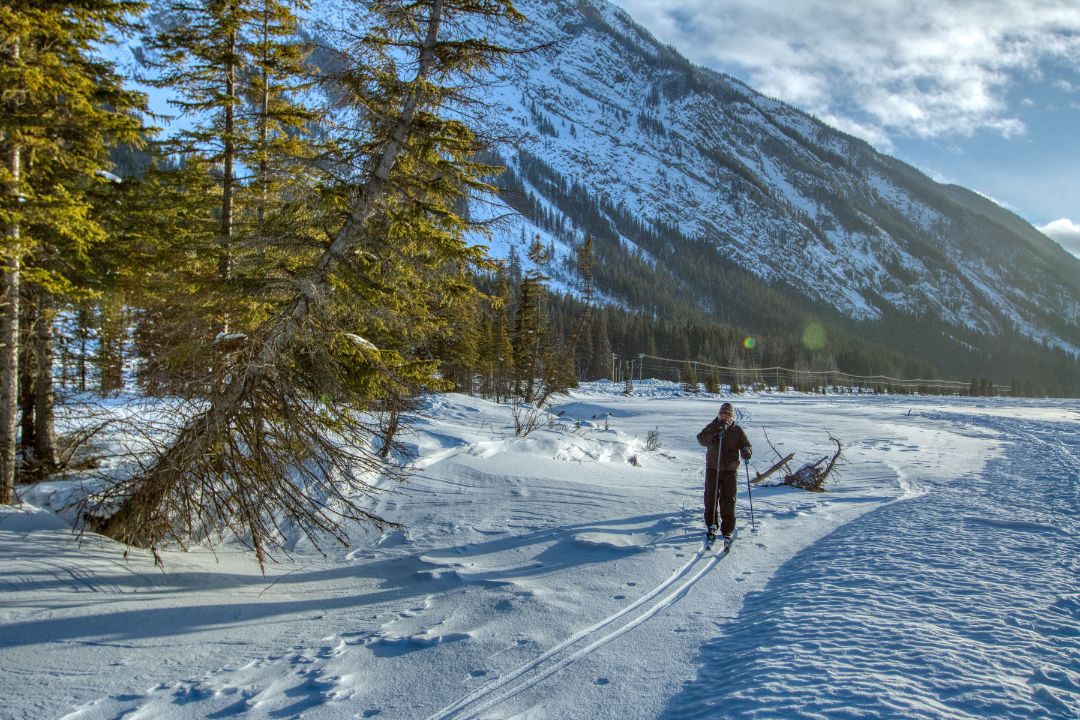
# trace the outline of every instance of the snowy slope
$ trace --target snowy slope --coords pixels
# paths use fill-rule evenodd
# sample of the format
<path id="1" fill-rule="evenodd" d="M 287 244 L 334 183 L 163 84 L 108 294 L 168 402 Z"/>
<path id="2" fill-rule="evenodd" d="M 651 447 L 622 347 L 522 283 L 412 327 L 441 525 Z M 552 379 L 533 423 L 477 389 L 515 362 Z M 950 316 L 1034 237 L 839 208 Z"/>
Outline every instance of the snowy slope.
<path id="1" fill-rule="evenodd" d="M 1080 415 L 1074 402 L 1040 401 L 827 397 L 790 394 L 734 398 L 763 470 L 770 458 L 764 432 L 779 449 L 810 461 L 829 451 L 828 433 L 845 442 L 845 472 L 821 495 L 780 487 L 754 489 L 754 533 L 744 485 L 739 500 L 740 536 L 730 556 L 700 553 L 700 452 L 693 436 L 714 414 L 720 399 L 682 397 L 674 386 L 647 382 L 629 399 L 607 384 L 590 386 L 561 401 L 551 427 L 515 438 L 508 408 L 455 394 L 431 398 L 412 426 L 416 475 L 380 500 L 375 508 L 407 529 L 383 534 L 357 529 L 353 546 L 321 555 L 301 541 L 262 577 L 249 553 L 235 546 L 164 552 L 165 568 L 95 535 L 76 542 L 56 516 L 42 508 L 65 487 L 45 484 L 23 494 L 29 503 L 0 513 L 0 691 L 4 718 L 419 718 L 1020 717 L 1075 718 L 1080 710 L 1080 567 Z M 643 439 L 658 427 L 662 449 L 646 452 Z"/>
<path id="2" fill-rule="evenodd" d="M 603 0 L 522 0 L 518 4 L 530 21 L 502 39 L 513 46 L 544 48 L 512 58 L 492 99 L 492 116 L 501 119 L 504 131 L 524 138 L 503 154 L 519 175 L 530 157 L 539 160 L 558 178 L 558 186 L 583 188 L 594 202 L 605 202 L 640 222 L 678 229 L 672 243 L 703 238 L 729 260 L 770 284 L 782 283 L 857 320 L 879 321 L 887 309 L 936 317 L 953 326 L 995 334 L 1016 328 L 1028 336 L 1077 352 L 1080 342 L 1080 262 L 1014 215 L 963 188 L 946 186 L 791 107 L 765 97 L 732 78 L 694 66 L 658 42 L 619 9 Z M 596 230 L 547 183 L 525 180 L 525 189 L 566 222 L 566 241 Z M 622 234 L 613 220 L 610 232 Z"/>

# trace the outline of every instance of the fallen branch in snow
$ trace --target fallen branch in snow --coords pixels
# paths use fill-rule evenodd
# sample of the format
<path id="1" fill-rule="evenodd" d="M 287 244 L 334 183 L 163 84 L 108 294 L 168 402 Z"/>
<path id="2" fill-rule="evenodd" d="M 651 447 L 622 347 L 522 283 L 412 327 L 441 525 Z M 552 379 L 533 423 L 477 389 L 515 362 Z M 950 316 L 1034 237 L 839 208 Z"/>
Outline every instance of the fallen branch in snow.
<path id="1" fill-rule="evenodd" d="M 751 482 L 755 484 L 759 483 L 767 478 L 781 468 L 787 469 L 790 475 L 790 468 L 787 468 L 787 463 L 791 461 L 794 457 L 795 453 L 791 453 L 784 457 L 783 457 L 767 470 L 763 473 L 756 473 L 755 477 Z"/>
<path id="2" fill-rule="evenodd" d="M 794 453 L 790 453 L 786 457 L 782 456 L 775 446 L 772 443 L 766 431 L 763 428 L 763 433 L 767 442 L 774 453 L 780 459 L 771 467 L 763 473 L 756 473 L 756 477 L 752 482 L 756 484 L 759 483 L 774 473 L 780 468 L 784 468 L 789 475 L 791 471 L 787 464 L 794 457 Z"/>
<path id="3" fill-rule="evenodd" d="M 767 471 L 756 473 L 752 483 L 759 484 L 779 470 L 784 469 L 786 473 L 781 484 L 787 485 L 815 492 L 824 492 L 823 484 L 836 467 L 841 454 L 841 442 L 830 435 L 830 440 L 836 444 L 836 451 L 831 457 L 827 455 L 815 462 L 804 465 L 793 473 L 788 464 L 794 457 L 794 451 L 783 457 L 764 432 L 766 440 L 775 454 L 779 459 Z M 823 470 L 822 465 L 827 462 Z"/>
<path id="4" fill-rule="evenodd" d="M 839 458 L 841 454 L 841 443 L 830 435 L 830 440 L 836 444 L 836 451 L 831 457 L 825 456 L 813 463 L 804 465 L 794 473 L 787 475 L 784 479 L 784 484 L 815 492 L 824 492 L 823 484 L 836 467 Z M 821 470 L 822 464 L 827 462 L 826 466 Z"/>

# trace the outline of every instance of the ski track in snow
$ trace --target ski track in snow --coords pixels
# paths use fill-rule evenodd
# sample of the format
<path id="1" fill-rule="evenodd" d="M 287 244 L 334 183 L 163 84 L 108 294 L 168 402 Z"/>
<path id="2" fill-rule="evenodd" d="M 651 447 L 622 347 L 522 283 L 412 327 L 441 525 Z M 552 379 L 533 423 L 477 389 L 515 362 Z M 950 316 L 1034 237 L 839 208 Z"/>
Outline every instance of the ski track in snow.
<path id="1" fill-rule="evenodd" d="M 881 718 L 976 720 L 984 718 L 1080 718 L 1080 445 L 1078 432 L 1063 432 L 1062 425 L 1007 418 L 991 419 L 947 413 L 926 413 L 927 420 L 963 425 L 981 425 L 1008 438 L 1007 452 L 982 473 L 958 478 L 914 499 L 886 505 L 841 528 L 788 562 L 764 591 L 747 596 L 740 616 L 718 627 L 719 635 L 701 649 L 699 674 L 671 702 L 663 718 L 689 720 L 721 717 L 814 719 Z"/>
<path id="2" fill-rule="evenodd" d="M 605 644 L 638 626 L 685 595 L 694 584 L 724 557 L 702 548 L 685 564 L 662 583 L 630 605 L 572 636 L 534 659 L 523 664 L 454 703 L 429 716 L 427 720 L 445 720 L 470 718 L 534 686 Z M 653 604 L 636 617 L 610 632 L 598 637 L 600 631 L 626 615 L 649 603 L 657 596 L 683 577 L 707 554 L 708 558 L 704 566 L 679 585 L 676 589 Z M 568 650 L 587 641 L 592 641 L 570 654 L 548 663 Z M 523 676 L 524 680 L 503 691 L 505 687 Z"/>

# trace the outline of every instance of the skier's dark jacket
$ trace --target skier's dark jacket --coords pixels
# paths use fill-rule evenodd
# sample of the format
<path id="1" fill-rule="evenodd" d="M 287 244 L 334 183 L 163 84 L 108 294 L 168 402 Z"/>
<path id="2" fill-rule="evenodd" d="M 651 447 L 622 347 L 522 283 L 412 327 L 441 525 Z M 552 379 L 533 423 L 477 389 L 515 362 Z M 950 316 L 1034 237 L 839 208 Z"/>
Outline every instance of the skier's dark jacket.
<path id="1" fill-rule="evenodd" d="M 732 423 L 721 433 L 723 422 L 717 416 L 696 436 L 699 444 L 707 448 L 706 461 L 706 467 L 713 471 L 717 470 L 719 456 L 719 470 L 726 471 L 737 471 L 740 463 L 740 449 L 745 448 L 748 459 L 753 448 L 742 428 L 736 424 Z"/>

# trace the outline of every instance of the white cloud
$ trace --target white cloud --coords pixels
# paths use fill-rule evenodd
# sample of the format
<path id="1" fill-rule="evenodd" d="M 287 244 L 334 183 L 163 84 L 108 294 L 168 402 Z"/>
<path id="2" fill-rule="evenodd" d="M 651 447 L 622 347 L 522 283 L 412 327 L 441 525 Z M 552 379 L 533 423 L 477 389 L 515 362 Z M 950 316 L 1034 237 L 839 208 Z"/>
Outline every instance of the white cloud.
<path id="1" fill-rule="evenodd" d="M 892 153 L 894 149 L 892 140 L 884 130 L 874 125 L 861 123 L 845 116 L 826 113 L 817 117 L 823 122 L 850 135 L 865 140 L 881 152 Z"/>
<path id="2" fill-rule="evenodd" d="M 1051 84 L 1056 88 L 1067 93 L 1074 93 L 1080 90 L 1080 87 L 1076 84 L 1065 78 L 1056 78 Z"/>
<path id="3" fill-rule="evenodd" d="M 1062 218 L 1042 226 L 1038 226 L 1037 229 L 1060 244 L 1068 251 L 1080 257 L 1080 224 L 1066 218 Z"/>
<path id="4" fill-rule="evenodd" d="M 967 136 L 984 129 L 1009 138 L 1024 134 L 1026 128 L 1007 106 L 1007 93 L 1019 75 L 1039 79 L 1044 61 L 1055 59 L 1080 64 L 1080 5 L 1073 0 L 860 0 L 854 3 L 831 0 L 699 0 L 615 0 L 663 41 L 677 46 L 694 61 L 732 73 L 766 95 L 777 97 L 832 121 L 849 132 L 862 128 L 862 136 L 879 146 L 895 133 L 916 137 Z"/>

